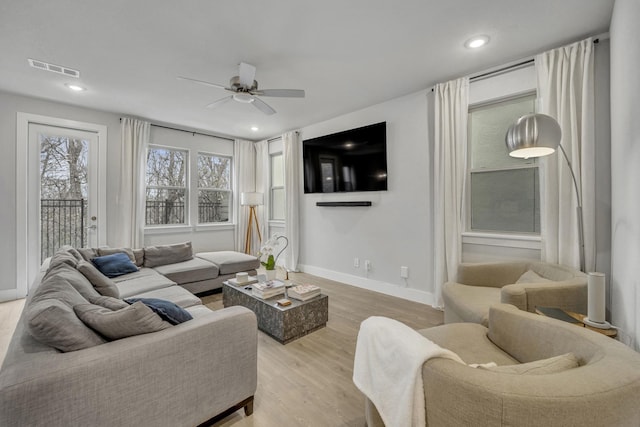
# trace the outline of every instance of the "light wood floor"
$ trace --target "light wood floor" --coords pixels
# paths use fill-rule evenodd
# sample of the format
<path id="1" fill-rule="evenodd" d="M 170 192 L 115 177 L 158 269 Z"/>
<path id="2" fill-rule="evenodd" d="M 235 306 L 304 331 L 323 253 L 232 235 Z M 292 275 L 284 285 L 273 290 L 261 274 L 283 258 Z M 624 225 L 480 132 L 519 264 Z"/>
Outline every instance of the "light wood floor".
<path id="1" fill-rule="evenodd" d="M 361 322 L 372 315 L 389 317 L 400 321 L 415 329 L 422 329 L 443 323 L 443 313 L 428 306 L 301 273 L 290 276 L 293 281 L 310 283 L 320 286 L 329 297 L 329 320 L 326 327 L 285 345 L 280 344 L 260 331 L 258 337 L 258 386 L 255 397 L 254 414 L 246 418 L 241 410 L 218 422 L 215 426 L 252 427 L 301 426 L 335 427 L 339 426 L 364 427 L 364 399 L 352 382 L 353 364 L 357 334 Z M 203 302 L 213 309 L 222 308 L 222 297 L 220 293 L 203 298 Z"/>
<path id="2" fill-rule="evenodd" d="M 238 411 L 215 424 L 216 427 L 274 427 L 279 426 L 364 427 L 364 399 L 351 380 L 356 339 L 360 323 L 368 317 L 373 315 L 389 317 L 400 321 L 415 329 L 427 328 L 443 323 L 443 314 L 431 307 L 309 275 L 299 273 L 290 275 L 293 282 L 318 284 L 329 297 L 329 320 L 326 327 L 283 346 L 260 331 L 258 335 L 258 386 L 256 391 L 253 416 L 246 417 L 242 411 Z M 24 300 L 0 304 L 0 363 L 4 358 L 9 340 L 24 304 Z M 223 308 L 221 293 L 203 297 L 203 303 L 213 309 Z"/>

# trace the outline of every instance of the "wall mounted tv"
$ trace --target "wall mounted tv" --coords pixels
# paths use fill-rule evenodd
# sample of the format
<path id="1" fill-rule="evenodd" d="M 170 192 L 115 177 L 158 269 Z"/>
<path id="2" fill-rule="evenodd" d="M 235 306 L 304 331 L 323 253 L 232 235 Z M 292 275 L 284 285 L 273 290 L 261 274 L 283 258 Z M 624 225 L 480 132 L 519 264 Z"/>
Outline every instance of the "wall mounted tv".
<path id="1" fill-rule="evenodd" d="M 306 140 L 303 141 L 304 179 L 304 193 L 312 193 L 359 192 L 368 191 L 387 191 L 386 131 L 386 122 L 381 122 L 363 127 Z"/>

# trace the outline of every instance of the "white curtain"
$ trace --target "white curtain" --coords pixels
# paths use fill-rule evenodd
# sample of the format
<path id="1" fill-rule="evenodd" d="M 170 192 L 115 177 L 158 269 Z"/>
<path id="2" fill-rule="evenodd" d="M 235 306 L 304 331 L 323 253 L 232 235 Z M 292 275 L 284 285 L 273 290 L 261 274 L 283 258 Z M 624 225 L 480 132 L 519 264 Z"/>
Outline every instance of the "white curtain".
<path id="1" fill-rule="evenodd" d="M 563 131 L 561 143 L 571 163 L 582 199 L 583 211 L 586 271 L 593 271 L 595 267 L 595 198 L 594 73 L 593 40 L 589 38 L 579 42 L 543 53 L 536 57 L 540 111 L 555 118 Z M 559 149 L 556 154 L 542 158 L 540 179 L 541 191 L 541 214 L 542 260 L 579 268 L 579 246 L 576 192 L 569 168 Z"/>
<path id="2" fill-rule="evenodd" d="M 468 92 L 469 82 L 467 77 L 436 85 L 434 89 L 435 101 L 434 144 L 434 288 L 434 307 L 442 307 L 442 286 L 445 282 L 455 280 L 458 266 L 461 260 L 461 234 L 464 229 L 464 191 L 466 179 Z"/>
<path id="3" fill-rule="evenodd" d="M 269 143 L 265 140 L 255 143 L 256 157 L 256 175 L 255 179 L 256 191 L 264 194 L 264 205 L 258 207 L 257 212 L 260 228 L 264 243 L 269 237 L 268 217 L 270 198 L 270 190 L 269 186 L 270 178 L 269 174 L 270 168 Z"/>
<path id="4" fill-rule="evenodd" d="M 118 209 L 119 220 L 109 239 L 112 245 L 139 248 L 144 246 L 145 206 L 145 181 L 146 153 L 150 137 L 150 123 L 132 118 L 122 118 L 121 123 L 121 153 L 120 157 L 121 171 L 116 202 Z"/>
<path id="5" fill-rule="evenodd" d="M 255 162 L 256 156 L 253 142 L 238 139 L 234 141 L 234 164 L 235 200 L 234 207 L 237 213 L 236 234 L 235 242 L 237 251 L 241 252 L 245 252 L 245 239 L 249 218 L 249 206 L 240 206 L 240 195 L 244 192 L 255 192 Z M 254 255 L 259 249 L 259 243 L 257 234 L 254 227 L 252 234 L 252 241 L 251 248 Z"/>
<path id="6" fill-rule="evenodd" d="M 300 144 L 298 132 L 289 132 L 282 135 L 283 147 L 283 151 L 285 190 L 285 234 L 288 239 L 289 243 L 285 253 L 283 254 L 285 268 L 291 271 L 297 271 L 299 248 L 299 208 L 300 186 L 300 165 L 302 161 L 300 154 Z"/>

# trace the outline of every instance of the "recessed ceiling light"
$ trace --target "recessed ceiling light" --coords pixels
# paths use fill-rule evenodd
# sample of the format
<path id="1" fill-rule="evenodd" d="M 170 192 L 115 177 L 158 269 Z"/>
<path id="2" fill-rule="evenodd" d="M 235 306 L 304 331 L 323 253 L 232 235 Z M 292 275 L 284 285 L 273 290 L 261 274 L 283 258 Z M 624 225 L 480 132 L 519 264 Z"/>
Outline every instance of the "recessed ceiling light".
<path id="1" fill-rule="evenodd" d="M 250 129 L 255 132 L 259 130 L 260 129 L 256 126 L 251 126 L 251 127 Z"/>
<path id="2" fill-rule="evenodd" d="M 480 35 L 482 36 L 478 36 L 468 39 L 465 43 L 465 47 L 472 49 L 475 49 L 481 47 L 485 45 L 489 42 L 489 37 L 484 35 Z"/>
<path id="3" fill-rule="evenodd" d="M 64 85 L 72 91 L 81 92 L 79 91 L 83 91 L 87 90 L 83 87 L 74 84 L 70 84 L 68 83 Z"/>

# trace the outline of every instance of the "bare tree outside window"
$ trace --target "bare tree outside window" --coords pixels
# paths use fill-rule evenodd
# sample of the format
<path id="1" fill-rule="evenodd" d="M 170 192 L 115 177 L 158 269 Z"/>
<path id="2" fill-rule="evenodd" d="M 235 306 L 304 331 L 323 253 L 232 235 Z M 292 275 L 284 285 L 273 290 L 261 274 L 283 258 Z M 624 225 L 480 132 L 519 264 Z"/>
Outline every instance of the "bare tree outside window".
<path id="1" fill-rule="evenodd" d="M 187 216 L 186 199 L 187 190 L 186 179 L 187 169 L 186 164 L 188 152 L 160 147 L 149 147 L 147 156 L 146 179 L 146 225 L 169 224 L 185 224 Z"/>
<path id="2" fill-rule="evenodd" d="M 41 232 L 41 260 L 52 255 L 60 247 L 66 244 L 78 247 L 86 246 L 86 236 L 85 229 L 87 209 L 88 183 L 87 179 L 88 159 L 88 141 L 77 138 L 40 134 L 40 186 L 41 210 L 40 214 Z"/>
<path id="3" fill-rule="evenodd" d="M 231 158 L 217 155 L 203 153 L 199 153 L 197 158 L 198 178 L 198 223 L 229 222 L 231 187 Z"/>

